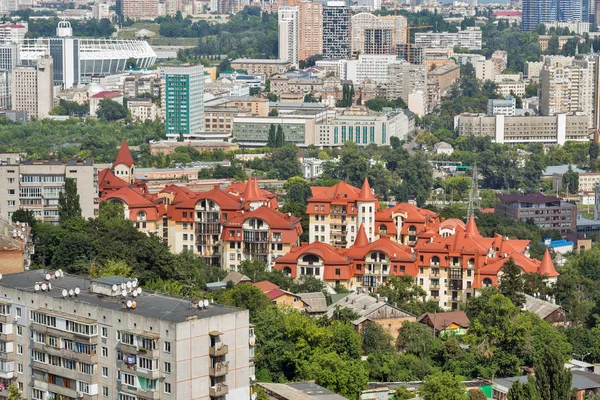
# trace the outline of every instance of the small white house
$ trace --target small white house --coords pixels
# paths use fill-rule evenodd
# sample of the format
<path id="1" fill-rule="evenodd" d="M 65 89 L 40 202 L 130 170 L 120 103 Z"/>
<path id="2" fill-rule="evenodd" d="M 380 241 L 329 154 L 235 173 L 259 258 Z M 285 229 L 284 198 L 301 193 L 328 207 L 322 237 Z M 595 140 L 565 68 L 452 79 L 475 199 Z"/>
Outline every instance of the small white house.
<path id="1" fill-rule="evenodd" d="M 451 155 L 454 151 L 452 146 L 449 144 L 445 142 L 440 142 L 436 144 L 435 143 L 434 148 L 435 154 L 442 154 Z"/>

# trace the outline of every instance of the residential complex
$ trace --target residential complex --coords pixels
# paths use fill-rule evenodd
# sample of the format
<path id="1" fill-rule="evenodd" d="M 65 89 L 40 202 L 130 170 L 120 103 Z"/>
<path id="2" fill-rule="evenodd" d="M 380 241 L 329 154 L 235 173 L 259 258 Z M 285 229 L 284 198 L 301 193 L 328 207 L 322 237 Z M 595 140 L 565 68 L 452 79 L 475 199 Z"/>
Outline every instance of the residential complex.
<path id="1" fill-rule="evenodd" d="M 554 116 L 522 116 L 506 117 L 502 115 L 490 116 L 470 114 L 462 114 L 455 117 L 455 127 L 461 136 L 489 136 L 498 143 L 516 144 L 539 143 L 550 145 L 555 144 L 562 145 L 567 141 L 578 141 L 587 142 L 590 138 L 590 130 L 588 126 L 588 115 L 558 114 Z"/>
<path id="2" fill-rule="evenodd" d="M 407 104 L 409 95 L 414 92 L 420 91 L 425 93 L 427 89 L 427 71 L 424 65 L 413 64 L 405 61 L 399 61 L 388 64 L 388 78 L 387 82 L 379 87 L 378 89 L 383 97 L 389 100 L 394 100 L 401 97 Z"/>
<path id="3" fill-rule="evenodd" d="M 166 66 L 161 68 L 162 88 L 162 110 L 167 136 L 168 138 L 189 137 L 204 130 L 204 69 L 202 65 L 183 65 L 181 66 Z"/>
<path id="4" fill-rule="evenodd" d="M 352 55 L 367 54 L 373 55 L 380 54 L 396 54 L 397 44 L 406 42 L 406 17 L 402 16 L 377 16 L 373 14 L 364 12 L 353 15 L 351 19 L 352 29 Z"/>
<path id="5" fill-rule="evenodd" d="M 133 20 L 155 20 L 159 15 L 159 0 L 120 0 L 116 3 L 120 6 L 117 10 L 117 14 L 122 17 Z"/>
<path id="6" fill-rule="evenodd" d="M 51 56 L 47 54 L 37 60 L 36 64 L 31 66 L 19 66 L 12 70 L 12 76 L 11 91 L 12 97 L 11 104 L 13 109 L 19 111 L 26 111 L 29 118 L 36 118 L 41 119 L 47 116 L 54 106 L 53 93 L 53 60 Z"/>
<path id="7" fill-rule="evenodd" d="M 352 47 L 351 39 L 352 37 L 352 13 L 351 8 L 342 1 L 328 1 L 326 6 L 323 7 L 323 59 L 327 60 L 346 59 L 350 58 Z"/>
<path id="8" fill-rule="evenodd" d="M 249 74 L 264 74 L 268 76 L 284 73 L 290 69 L 291 65 L 290 61 L 284 60 L 256 59 L 237 59 L 232 61 L 231 62 L 231 68 L 245 71 Z"/>
<path id="9" fill-rule="evenodd" d="M 288 61 L 293 68 L 298 68 L 299 42 L 299 37 L 303 34 L 299 29 L 299 7 L 279 7 L 278 14 L 278 26 L 279 38 L 278 42 L 279 48 L 279 59 L 281 60 Z"/>
<path id="10" fill-rule="evenodd" d="M 487 106 L 487 115 L 490 116 L 502 115 L 505 116 L 515 116 L 516 104 L 516 99 L 510 95 L 505 99 L 489 99 Z"/>
<path id="11" fill-rule="evenodd" d="M 83 218 L 93 218 L 95 214 L 94 210 L 98 197 L 98 191 L 97 182 L 98 174 L 92 160 L 88 159 L 84 160 L 80 159 L 63 161 L 43 160 L 23 161 L 17 153 L 2 153 L 0 167 L 0 179 L 2 190 L 0 190 L 0 218 L 10 220 L 14 212 L 21 208 L 32 210 L 37 219 L 55 224 L 59 221 L 58 208 L 58 201 L 59 195 L 64 189 L 65 179 L 70 178 L 75 179 L 80 200 Z"/>
<path id="12" fill-rule="evenodd" d="M 562 233 L 575 232 L 577 210 L 577 206 L 573 203 L 564 201 L 559 198 L 544 195 L 540 193 L 534 193 L 526 195 L 513 195 L 497 194 L 498 200 L 495 207 L 495 213 L 505 218 L 518 221 L 525 222 L 531 220 L 536 225 L 542 229 L 551 229 L 560 231 Z"/>
<path id="13" fill-rule="evenodd" d="M 143 291 L 136 280 L 114 276 L 92 279 L 65 274 L 61 271 L 34 270 L 3 276 L 0 285 L 3 296 L 0 300 L 0 341 L 3 350 L 0 354 L 0 373 L 3 384 L 14 383 L 26 399 L 65 398 L 126 400 L 139 399 L 226 399 L 244 400 L 249 399 L 254 339 L 248 311 L 198 300 Z"/>
<path id="14" fill-rule="evenodd" d="M 323 29 L 322 4 L 319 2 L 305 1 L 299 1 L 297 4 L 299 17 L 298 30 L 298 60 L 305 60 L 314 55 L 322 54 L 323 50 Z"/>

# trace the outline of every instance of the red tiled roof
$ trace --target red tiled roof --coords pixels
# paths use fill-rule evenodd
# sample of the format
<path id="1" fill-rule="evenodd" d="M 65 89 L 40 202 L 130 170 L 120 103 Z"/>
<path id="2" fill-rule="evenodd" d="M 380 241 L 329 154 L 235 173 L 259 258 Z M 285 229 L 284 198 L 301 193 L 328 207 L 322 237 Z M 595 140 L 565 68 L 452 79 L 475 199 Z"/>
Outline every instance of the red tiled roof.
<path id="1" fill-rule="evenodd" d="M 90 98 L 101 99 L 109 99 L 123 96 L 119 93 L 114 91 L 102 91 L 100 92 L 95 94 Z"/>
<path id="2" fill-rule="evenodd" d="M 358 196 L 357 200 L 366 202 L 371 201 L 375 201 L 376 199 L 372 192 L 367 178 L 365 177 L 364 181 Z"/>
<path id="3" fill-rule="evenodd" d="M 279 289 L 279 286 L 269 281 L 266 280 L 251 284 L 259 289 L 264 292 L 262 293 L 267 293 L 273 290 L 278 289 Z"/>
<path id="4" fill-rule="evenodd" d="M 353 245 L 355 247 L 363 247 L 369 244 L 369 241 L 367 237 L 365 229 L 363 224 L 361 224 L 358 230 L 358 232 L 355 241 Z"/>
<path id="5" fill-rule="evenodd" d="M 547 248 L 540 264 L 539 271 L 540 274 L 544 276 L 552 277 L 556 277 L 559 275 L 556 271 L 552 262 L 552 260 L 548 249 Z"/>
<path id="6" fill-rule="evenodd" d="M 131 153 L 127 144 L 126 140 L 123 140 L 117 156 L 115 162 L 113 163 L 113 167 L 122 164 L 127 166 L 130 167 L 134 165 L 134 161 L 131 155 Z"/>
<path id="7" fill-rule="evenodd" d="M 417 321 L 421 323 L 424 323 L 435 328 L 436 331 L 442 331 L 446 329 L 449 325 L 454 324 L 458 325 L 462 328 L 467 328 L 470 326 L 470 322 L 465 312 L 463 311 L 451 311 L 453 312 L 427 313 L 420 316 Z"/>
<path id="8" fill-rule="evenodd" d="M 274 300 L 282 296 L 286 295 L 290 295 L 295 296 L 293 293 L 283 290 L 279 288 L 277 288 L 264 293 L 272 300 Z"/>
<path id="9" fill-rule="evenodd" d="M 308 198 L 309 202 L 318 202 L 322 201 L 327 202 L 337 200 L 341 200 L 349 202 L 354 202 L 358 197 L 361 190 L 343 181 L 331 187 L 321 187 L 315 186 L 311 187 L 312 197 Z"/>
<path id="10" fill-rule="evenodd" d="M 127 187 L 128 183 L 117 177 L 112 170 L 107 168 L 99 171 L 98 176 L 98 181 L 99 191 L 104 194 L 107 190 L 110 191 L 118 189 L 122 187 Z"/>
<path id="11" fill-rule="evenodd" d="M 475 222 L 474 216 L 471 215 L 471 216 L 466 226 L 465 231 L 465 232 L 473 237 L 479 237 L 481 236 Z"/>
<path id="12" fill-rule="evenodd" d="M 257 180 L 250 177 L 242 194 L 242 198 L 246 201 L 250 202 L 259 201 L 263 200 L 263 197 L 258 186 Z"/>
<path id="13" fill-rule="evenodd" d="M 161 199 L 160 199 L 155 195 L 144 193 L 141 190 L 129 185 L 128 187 L 124 187 L 110 193 L 99 200 L 106 201 L 117 199 L 126 204 L 130 214 L 130 220 L 135 221 L 139 212 L 143 210 L 146 214 L 146 219 L 149 221 L 156 221 L 160 216 L 164 215 L 166 211 Z"/>

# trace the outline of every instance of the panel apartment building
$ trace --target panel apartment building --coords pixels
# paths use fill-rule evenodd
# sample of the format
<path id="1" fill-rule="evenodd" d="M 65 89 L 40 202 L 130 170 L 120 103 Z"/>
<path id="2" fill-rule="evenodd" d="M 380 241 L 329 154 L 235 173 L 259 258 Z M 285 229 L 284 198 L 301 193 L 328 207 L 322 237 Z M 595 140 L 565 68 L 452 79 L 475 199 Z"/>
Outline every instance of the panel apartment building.
<path id="1" fill-rule="evenodd" d="M 64 190 L 65 178 L 73 178 L 76 182 L 83 218 L 94 218 L 94 206 L 98 198 L 97 171 L 92 159 L 79 159 L 59 161 L 55 160 L 39 160 L 25 161 L 16 153 L 0 153 L 0 218 L 11 220 L 12 214 L 20 208 L 28 209 L 33 211 L 37 219 L 52 223 L 59 223 L 58 202 L 59 194 Z"/>
<path id="2" fill-rule="evenodd" d="M 2 296 L 0 305 L 0 383 L 14 383 L 25 398 L 38 400 L 54 398 L 124 400 L 165 399 L 247 400 L 250 396 L 249 387 L 253 338 L 247 310 L 198 301 L 151 292 L 143 292 L 135 280 L 112 276 L 94 280 L 43 270 L 36 270 L 4 276 L 0 282 Z"/>
<path id="3" fill-rule="evenodd" d="M 525 195 L 513 195 L 497 194 L 498 200 L 495 207 L 495 213 L 505 218 L 517 221 L 525 222 L 528 220 L 533 220 L 534 224 L 543 229 L 554 229 L 558 230 L 562 233 L 574 232 L 576 227 L 577 207 L 574 203 L 563 201 L 559 197 L 546 196 L 540 193 L 533 193 Z"/>

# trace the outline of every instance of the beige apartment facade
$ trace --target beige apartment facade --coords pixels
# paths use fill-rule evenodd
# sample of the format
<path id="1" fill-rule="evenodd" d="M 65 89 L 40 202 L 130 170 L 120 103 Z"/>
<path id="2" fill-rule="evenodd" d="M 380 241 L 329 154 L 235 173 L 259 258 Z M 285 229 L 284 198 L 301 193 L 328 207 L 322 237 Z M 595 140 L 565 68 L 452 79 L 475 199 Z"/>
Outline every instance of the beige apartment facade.
<path id="1" fill-rule="evenodd" d="M 46 117 L 53 108 L 54 91 L 53 80 L 53 61 L 51 56 L 48 54 L 37 60 L 36 65 L 30 66 L 19 66 L 14 69 L 12 73 L 12 108 L 17 111 L 27 111 L 29 118 L 40 119 Z"/>
<path id="2" fill-rule="evenodd" d="M 243 70 L 250 74 L 265 74 L 269 76 L 286 72 L 291 68 L 291 64 L 288 60 L 265 59 L 236 59 L 231 62 L 231 68 L 235 70 Z"/>
<path id="3" fill-rule="evenodd" d="M 110 400 L 165 399 L 246 400 L 250 397 L 249 383 L 253 373 L 251 362 L 254 341 L 247 311 L 202 301 L 143 291 L 136 280 L 112 276 L 94 280 L 63 274 L 59 271 L 34 270 L 5 276 L 0 283 L 4 295 L 0 301 L 0 317 L 3 321 L 0 339 L 5 350 L 0 355 L 3 381 L 11 381 L 20 389 L 21 395 L 29 399 L 44 399 L 59 396 L 89 400 L 102 398 Z"/>
<path id="4" fill-rule="evenodd" d="M 304 1 L 297 2 L 299 20 L 298 27 L 299 36 L 298 41 L 298 60 L 305 60 L 310 57 L 323 53 L 323 35 L 322 12 L 322 4 L 318 2 Z"/>

